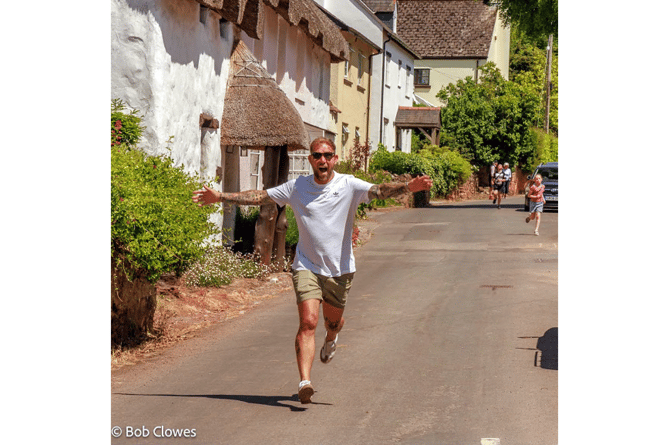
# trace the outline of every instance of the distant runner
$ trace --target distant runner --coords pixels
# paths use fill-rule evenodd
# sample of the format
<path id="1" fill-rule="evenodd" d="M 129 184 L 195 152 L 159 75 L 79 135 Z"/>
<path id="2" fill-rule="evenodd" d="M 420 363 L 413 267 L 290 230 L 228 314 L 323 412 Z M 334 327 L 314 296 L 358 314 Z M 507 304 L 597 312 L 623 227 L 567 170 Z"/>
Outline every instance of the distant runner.
<path id="1" fill-rule="evenodd" d="M 530 199 L 530 214 L 526 219 L 526 223 L 528 223 L 532 220 L 536 219 L 535 229 L 534 234 L 538 236 L 541 219 L 541 215 L 543 211 L 543 205 L 546 201 L 543 195 L 545 187 L 542 183 L 542 174 L 537 174 L 534 179 L 534 183 L 530 187 L 528 196 Z"/>

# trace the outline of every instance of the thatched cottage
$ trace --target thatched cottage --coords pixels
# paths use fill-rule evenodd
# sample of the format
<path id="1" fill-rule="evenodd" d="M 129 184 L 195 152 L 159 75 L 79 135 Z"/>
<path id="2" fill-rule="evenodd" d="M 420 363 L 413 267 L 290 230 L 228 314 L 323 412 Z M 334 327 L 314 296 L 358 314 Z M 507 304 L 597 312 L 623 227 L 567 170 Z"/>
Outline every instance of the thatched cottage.
<path id="1" fill-rule="evenodd" d="M 144 116 L 145 133 L 140 143 L 142 149 L 154 154 L 169 152 L 176 163 L 205 180 L 221 179 L 216 188 L 228 191 L 262 187 L 286 178 L 285 172 L 277 173 L 280 161 L 287 163 L 288 176 L 309 172 L 306 156 L 309 142 L 316 136 L 329 136 L 329 80 L 330 64 L 348 59 L 348 46 L 338 29 L 311 0 L 111 0 L 111 97 L 121 99 Z M 263 178 L 265 150 L 271 151 L 271 171 L 277 171 L 271 178 Z M 230 212 L 223 221 L 221 215 L 218 222 L 229 228 L 233 226 Z"/>

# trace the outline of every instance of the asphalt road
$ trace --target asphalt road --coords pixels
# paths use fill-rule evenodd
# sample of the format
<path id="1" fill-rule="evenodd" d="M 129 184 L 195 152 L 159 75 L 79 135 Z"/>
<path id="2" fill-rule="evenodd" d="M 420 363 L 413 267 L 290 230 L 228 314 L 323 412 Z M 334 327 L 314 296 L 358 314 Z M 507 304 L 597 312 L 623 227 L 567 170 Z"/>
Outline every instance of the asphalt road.
<path id="1" fill-rule="evenodd" d="M 298 319 L 292 292 L 284 293 L 243 317 L 207 330 L 203 336 L 184 342 L 156 360 L 112 376 L 112 426 L 121 435 L 111 443 L 166 444 L 356 444 L 549 445 L 558 443 L 557 299 L 558 257 L 558 213 L 545 212 L 539 236 L 534 236 L 534 223 L 525 224 L 521 196 L 505 200 L 502 209 L 493 208 L 488 201 L 436 204 L 431 207 L 370 214 L 379 223 L 371 240 L 356 252 L 357 272 L 345 314 L 346 322 L 334 360 L 325 366 L 316 358 L 311 376 L 316 392 L 310 405 L 300 405 L 296 395 L 299 378 L 294 355 L 294 340 Z M 317 335 L 317 351 L 325 334 L 321 319 Z"/>

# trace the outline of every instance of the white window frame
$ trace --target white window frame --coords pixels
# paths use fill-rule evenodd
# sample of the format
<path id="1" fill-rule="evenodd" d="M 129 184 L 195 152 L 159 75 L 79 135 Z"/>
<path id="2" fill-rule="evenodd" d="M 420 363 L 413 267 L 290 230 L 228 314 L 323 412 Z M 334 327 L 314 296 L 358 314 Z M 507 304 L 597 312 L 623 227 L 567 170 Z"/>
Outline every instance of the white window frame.
<path id="1" fill-rule="evenodd" d="M 262 165 L 264 161 L 263 151 L 259 150 L 248 150 L 249 160 L 249 167 L 250 181 L 251 189 L 256 190 L 262 189 Z M 257 167 L 254 172 L 254 160 L 257 157 L 258 162 Z"/>

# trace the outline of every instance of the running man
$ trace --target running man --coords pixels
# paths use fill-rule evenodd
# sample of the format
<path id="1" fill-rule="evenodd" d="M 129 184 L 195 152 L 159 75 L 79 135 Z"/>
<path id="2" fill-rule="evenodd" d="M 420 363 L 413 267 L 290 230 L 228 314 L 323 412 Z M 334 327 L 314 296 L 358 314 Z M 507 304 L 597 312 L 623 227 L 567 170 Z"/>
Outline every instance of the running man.
<path id="1" fill-rule="evenodd" d="M 333 142 L 325 138 L 317 138 L 310 145 L 309 159 L 314 175 L 300 177 L 266 190 L 250 190 L 234 193 L 221 193 L 206 187 L 193 193 L 192 200 L 202 206 L 222 201 L 242 205 L 261 205 L 274 202 L 280 206 L 290 205 L 295 214 L 299 232 L 299 239 L 292 268 L 293 279 L 299 315 L 299 327 L 295 342 L 295 346 L 300 382 L 298 386 L 298 396 L 302 404 L 310 403 L 314 390 L 310 380 L 310 374 L 316 350 L 315 332 L 319 319 L 319 309 L 321 305 L 327 333 L 319 358 L 326 364 L 334 357 L 339 334 L 344 324 L 343 312 L 356 268 L 352 245 L 352 233 L 357 208 L 361 202 L 368 203 L 373 199 L 385 199 L 408 192 L 428 191 L 432 185 L 432 180 L 427 176 L 421 176 L 404 183 L 392 183 L 372 184 L 348 175 L 335 172 L 334 167 L 338 160 Z"/>

